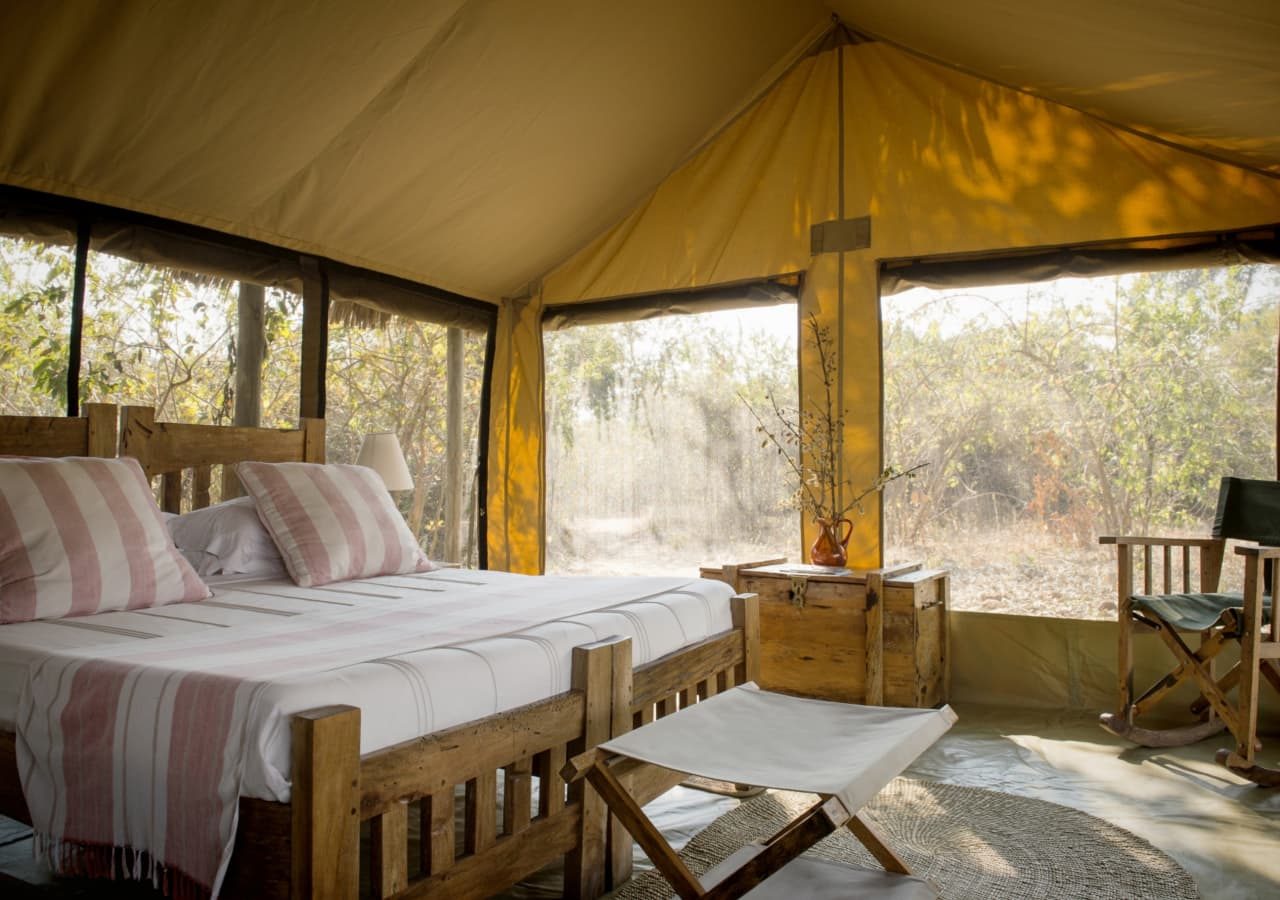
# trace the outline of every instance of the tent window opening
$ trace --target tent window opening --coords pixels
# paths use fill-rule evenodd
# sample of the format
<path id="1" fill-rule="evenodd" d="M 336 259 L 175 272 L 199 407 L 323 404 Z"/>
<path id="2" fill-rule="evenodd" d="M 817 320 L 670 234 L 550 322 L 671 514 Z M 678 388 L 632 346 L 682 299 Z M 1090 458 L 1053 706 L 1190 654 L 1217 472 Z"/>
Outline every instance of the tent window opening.
<path id="1" fill-rule="evenodd" d="M 74 261 L 75 247 L 44 242 L 30 238 L 0 236 L 0 414 L 60 416 L 66 413 Z"/>
<path id="2" fill-rule="evenodd" d="M 412 489 L 392 492 L 411 529 L 431 559 L 474 565 L 478 563 L 477 507 L 479 441 L 487 332 L 371 311 L 347 302 L 332 306 L 328 336 L 328 356 L 325 381 L 327 460 L 337 463 L 355 463 L 367 434 L 389 432 L 396 434 L 412 480 Z"/>
<path id="3" fill-rule="evenodd" d="M 785 556 L 799 560 L 799 520 L 791 501 L 797 484 L 782 458 L 762 445 L 744 398 L 763 410 L 771 393 L 783 404 L 794 405 L 797 392 L 796 306 L 792 303 L 768 307 L 677 315 L 612 324 L 582 325 L 544 333 L 546 394 L 547 571 L 558 574 L 695 574 L 701 565 Z"/>
<path id="4" fill-rule="evenodd" d="M 301 338 L 301 297 L 290 292 L 159 264 L 138 261 L 102 252 L 89 252 L 80 378 L 80 400 L 154 407 L 159 420 L 218 425 L 241 424 L 271 427 L 297 427 Z"/>
<path id="5" fill-rule="evenodd" d="M 1277 308 L 1280 303 L 1280 268 L 1257 265 L 1210 269 L 1202 268 L 956 290 L 915 289 L 883 299 L 885 459 L 931 464 L 915 479 L 885 491 L 885 562 L 914 559 L 953 571 L 953 608 L 1060 617 L 1113 619 L 1115 615 L 1113 551 L 1096 543 L 1099 534 L 1208 535 L 1221 475 L 1273 479 L 1275 470 Z M 1226 564 L 1223 589 L 1239 589 L 1240 566 Z"/>

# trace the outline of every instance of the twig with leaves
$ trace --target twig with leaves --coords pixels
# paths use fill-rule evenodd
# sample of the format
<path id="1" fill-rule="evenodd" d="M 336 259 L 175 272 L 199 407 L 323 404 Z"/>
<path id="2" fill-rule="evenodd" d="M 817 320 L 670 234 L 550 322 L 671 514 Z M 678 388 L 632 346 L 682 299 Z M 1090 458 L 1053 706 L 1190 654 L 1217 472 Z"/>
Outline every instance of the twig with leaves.
<path id="1" fill-rule="evenodd" d="M 797 477 L 799 484 L 795 499 L 800 509 L 817 519 L 840 520 L 854 510 L 863 513 L 862 502 L 896 480 L 913 477 L 928 463 L 920 463 L 903 470 L 891 465 L 884 468 L 872 482 L 858 490 L 851 481 L 839 479 L 841 439 L 845 425 L 845 411 L 836 409 L 838 366 L 829 329 L 821 325 L 815 315 L 811 314 L 806 319 L 807 338 L 816 353 L 823 384 L 822 400 L 817 404 L 793 409 L 781 406 L 771 392 L 766 395 L 776 427 L 772 427 L 744 395 L 737 394 L 757 423 L 757 433 L 762 435 L 761 447 L 773 446 Z M 842 495 L 856 494 L 846 502 L 841 502 Z"/>

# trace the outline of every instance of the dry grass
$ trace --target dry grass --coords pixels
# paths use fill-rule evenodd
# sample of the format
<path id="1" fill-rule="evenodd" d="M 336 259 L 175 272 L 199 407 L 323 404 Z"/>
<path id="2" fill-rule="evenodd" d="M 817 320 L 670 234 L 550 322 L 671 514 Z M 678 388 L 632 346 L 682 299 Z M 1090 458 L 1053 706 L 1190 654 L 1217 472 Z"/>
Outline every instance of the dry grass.
<path id="1" fill-rule="evenodd" d="M 890 546 L 885 553 L 886 562 L 923 562 L 927 567 L 948 569 L 952 576 L 951 608 L 955 609 L 1067 618 L 1108 619 L 1115 615 L 1114 548 L 1096 545 L 1086 546 L 1062 540 L 1034 526 L 937 534 L 911 546 Z M 770 542 L 730 541 L 718 538 L 658 543 L 643 521 L 614 518 L 574 522 L 573 539 L 552 540 L 547 569 L 554 574 L 627 575 L 645 574 L 690 576 L 701 566 L 785 556 L 798 561 L 798 546 L 785 548 L 782 539 Z M 1224 581 L 1234 573 L 1229 566 Z"/>
<path id="2" fill-rule="evenodd" d="M 1106 619 L 1116 615 L 1114 548 L 1064 541 L 1033 527 L 957 532 L 934 536 L 913 546 L 892 546 L 886 549 L 886 561 L 923 561 L 926 565 L 951 571 L 951 607 L 955 609 L 1069 618 Z"/>

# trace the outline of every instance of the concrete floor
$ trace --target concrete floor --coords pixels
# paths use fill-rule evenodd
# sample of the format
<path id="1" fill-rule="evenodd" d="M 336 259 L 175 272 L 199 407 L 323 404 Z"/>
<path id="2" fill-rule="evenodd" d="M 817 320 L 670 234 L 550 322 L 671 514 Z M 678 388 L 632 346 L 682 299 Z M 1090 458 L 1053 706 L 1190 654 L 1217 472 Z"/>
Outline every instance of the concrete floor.
<path id="1" fill-rule="evenodd" d="M 1215 737 L 1189 747 L 1154 750 L 1137 748 L 1099 729 L 1094 714 L 1060 714 L 960 705 L 960 723 L 907 771 L 912 776 L 1038 798 L 1082 810 L 1138 834 L 1175 859 L 1193 876 L 1205 900 L 1261 900 L 1280 897 L 1280 790 L 1263 790 L 1233 775 L 1214 761 L 1214 753 L 1228 741 Z M 1274 737 L 1264 763 L 1278 764 Z"/>
<path id="2" fill-rule="evenodd" d="M 1259 789 L 1236 778 L 1212 760 L 1222 741 L 1213 738 L 1192 747 L 1157 750 L 1136 749 L 1098 729 L 1094 716 L 957 704 L 960 720 L 950 733 L 907 770 L 914 777 L 1003 791 L 1064 804 L 1093 814 L 1138 834 L 1173 857 L 1193 875 L 1205 900 L 1269 900 L 1280 897 L 1280 791 Z M 89 889 L 85 884 L 58 884 L 31 862 L 30 840 L 23 828 L 0 821 L 0 873 L 22 881 L 0 881 L 0 895 L 6 898 L 61 898 L 79 896 L 138 898 L 155 896 L 148 891 Z M 736 802 L 680 788 L 655 804 L 654 817 L 675 842 L 679 844 Z M 502 896 L 508 899 L 559 896 L 559 873 L 547 872 Z M 1273 750 L 1265 761 L 1275 762 Z"/>

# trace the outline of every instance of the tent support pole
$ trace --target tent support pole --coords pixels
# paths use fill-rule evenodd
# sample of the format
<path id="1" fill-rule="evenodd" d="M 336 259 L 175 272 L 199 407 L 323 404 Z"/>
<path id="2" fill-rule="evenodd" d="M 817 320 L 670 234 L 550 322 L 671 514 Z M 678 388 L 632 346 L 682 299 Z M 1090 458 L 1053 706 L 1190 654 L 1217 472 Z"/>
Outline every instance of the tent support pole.
<path id="1" fill-rule="evenodd" d="M 82 341 L 87 275 L 87 257 L 91 235 L 91 226 L 89 220 L 82 216 L 79 220 L 77 228 L 77 239 L 74 262 L 72 304 L 69 337 L 68 369 L 66 379 L 66 393 L 67 415 L 72 418 L 80 415 L 80 379 L 82 364 Z"/>
<path id="2" fill-rule="evenodd" d="M 446 369 L 446 450 L 444 559 L 453 562 L 461 562 L 461 513 L 463 505 L 463 447 L 462 443 L 463 339 L 462 328 L 448 327 L 447 332 Z"/>
<path id="3" fill-rule="evenodd" d="M 235 399 L 234 424 L 238 426 L 260 427 L 261 419 L 262 364 L 265 352 L 265 334 L 264 319 L 265 289 L 261 285 L 240 281 L 237 308 L 237 337 L 234 380 Z"/>
<path id="4" fill-rule="evenodd" d="M 325 407 L 325 382 L 327 358 L 328 324 L 330 302 L 328 276 L 318 259 L 303 257 L 303 308 L 300 397 L 300 417 L 324 419 Z"/>

